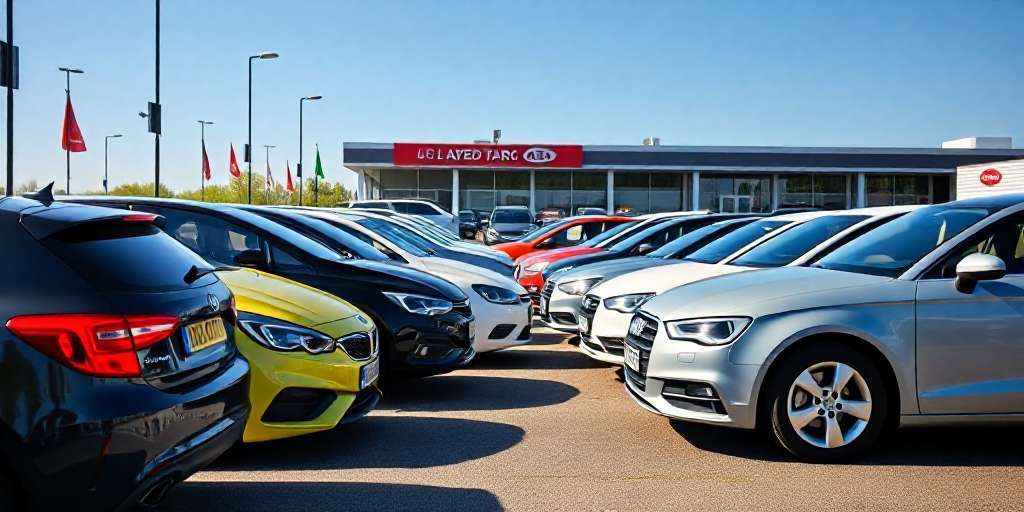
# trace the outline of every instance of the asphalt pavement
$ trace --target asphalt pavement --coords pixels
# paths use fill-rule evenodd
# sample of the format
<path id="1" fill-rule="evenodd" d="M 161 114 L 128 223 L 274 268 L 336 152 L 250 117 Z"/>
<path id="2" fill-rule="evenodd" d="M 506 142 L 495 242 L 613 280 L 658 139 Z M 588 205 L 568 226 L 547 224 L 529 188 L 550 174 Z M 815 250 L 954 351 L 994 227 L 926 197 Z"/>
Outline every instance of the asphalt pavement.
<path id="1" fill-rule="evenodd" d="M 814 465 L 795 462 L 758 433 L 698 426 L 673 421 L 641 410 L 623 393 L 620 371 L 585 357 L 560 334 L 538 328 L 534 344 L 478 357 L 472 367 L 445 375 L 407 382 L 388 391 L 378 409 L 367 418 L 327 433 L 243 447 L 172 490 L 158 511 L 387 511 L 408 510 L 467 511 L 827 510 L 1024 510 L 1024 439 L 1019 428 L 920 429 L 899 431 L 864 460 L 844 465 Z"/>

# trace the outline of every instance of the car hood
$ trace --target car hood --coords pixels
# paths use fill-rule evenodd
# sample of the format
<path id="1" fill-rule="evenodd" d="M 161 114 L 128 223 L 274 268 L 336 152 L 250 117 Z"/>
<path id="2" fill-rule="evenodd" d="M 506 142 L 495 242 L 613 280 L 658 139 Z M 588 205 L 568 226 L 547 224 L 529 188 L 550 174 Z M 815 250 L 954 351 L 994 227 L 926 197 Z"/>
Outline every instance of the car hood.
<path id="1" fill-rule="evenodd" d="M 604 281 L 589 292 L 604 298 L 621 295 L 639 293 L 652 293 L 659 294 L 676 287 L 702 280 L 727 274 L 752 270 L 752 268 L 728 265 L 720 265 L 686 261 L 646 268 L 622 274 L 614 278 Z"/>
<path id="2" fill-rule="evenodd" d="M 306 327 L 312 327 L 345 319 L 361 314 L 359 310 L 347 302 L 324 291 L 301 284 L 285 278 L 250 269 L 237 269 L 239 270 L 217 272 L 217 276 L 227 285 L 234 295 L 238 310 L 283 320 Z"/>
<path id="3" fill-rule="evenodd" d="M 603 251 L 603 249 L 591 247 L 566 247 L 556 249 L 542 250 L 522 256 L 516 263 L 525 267 L 537 262 L 544 261 L 552 262 L 575 256 L 599 252 Z"/>
<path id="4" fill-rule="evenodd" d="M 552 274 L 551 278 L 559 282 L 565 282 L 573 280 L 599 277 L 608 280 L 625 273 L 651 267 L 674 264 L 679 262 L 672 260 L 668 260 L 660 258 L 651 258 L 640 256 L 607 261 L 585 264 L 563 272 Z"/>
<path id="5" fill-rule="evenodd" d="M 513 279 L 474 265 L 454 260 L 436 257 L 420 258 L 420 263 L 427 272 L 438 276 L 459 286 L 465 294 L 470 295 L 471 285 L 476 284 L 483 284 L 511 290 L 520 295 L 525 294 L 526 290 Z"/>
<path id="6" fill-rule="evenodd" d="M 467 299 L 461 288 L 450 282 L 437 276 L 421 270 L 391 263 L 366 260 L 346 260 L 334 264 L 355 267 L 359 274 L 370 280 L 379 281 L 381 286 L 393 285 L 410 293 L 435 293 L 448 300 L 455 301 L 462 301 Z"/>
<path id="7" fill-rule="evenodd" d="M 887 277 L 836 271 L 809 267 L 782 267 L 740 273 L 709 279 L 673 289 L 646 302 L 641 310 L 665 320 L 676 318 L 694 318 L 708 316 L 740 316 L 757 317 L 780 313 L 841 305 L 909 301 L 914 299 L 916 284 L 911 281 L 902 281 Z"/>

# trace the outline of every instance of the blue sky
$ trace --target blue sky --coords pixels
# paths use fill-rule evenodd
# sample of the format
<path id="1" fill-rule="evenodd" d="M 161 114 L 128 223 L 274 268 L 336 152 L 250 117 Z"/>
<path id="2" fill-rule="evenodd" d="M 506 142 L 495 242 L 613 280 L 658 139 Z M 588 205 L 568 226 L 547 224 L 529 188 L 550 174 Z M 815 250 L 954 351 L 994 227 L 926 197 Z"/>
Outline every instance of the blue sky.
<path id="1" fill-rule="evenodd" d="M 341 168 L 341 141 L 465 141 L 488 137 L 492 128 L 503 128 L 505 142 L 635 144 L 651 134 L 672 145 L 937 146 L 942 140 L 973 135 L 1009 135 L 1024 147 L 1024 38 L 1019 37 L 1024 1 L 927 2 L 497 1 L 242 1 L 164 0 L 162 16 L 162 176 L 173 189 L 199 187 L 199 119 L 213 120 L 206 137 L 216 183 L 227 181 L 227 143 L 233 142 L 240 158 L 246 135 L 246 56 L 261 50 L 279 51 L 281 59 L 254 63 L 254 169 L 264 168 L 263 144 L 275 144 L 270 163 L 279 179 L 286 160 L 297 161 L 298 97 L 317 93 L 326 98 L 306 107 L 306 167 L 310 170 L 314 143 L 319 143 L 329 178 L 354 183 L 354 175 Z M 57 66 L 81 67 L 87 74 L 72 77 L 73 102 L 90 151 L 72 155 L 73 191 L 101 188 L 104 134 L 123 133 L 125 138 L 111 142 L 111 183 L 152 180 L 153 142 L 138 114 L 153 97 L 153 2 L 139 0 L 15 1 L 15 41 L 21 48 L 21 88 L 16 94 L 16 180 L 64 181 L 64 155 L 59 146 L 64 80 Z"/>

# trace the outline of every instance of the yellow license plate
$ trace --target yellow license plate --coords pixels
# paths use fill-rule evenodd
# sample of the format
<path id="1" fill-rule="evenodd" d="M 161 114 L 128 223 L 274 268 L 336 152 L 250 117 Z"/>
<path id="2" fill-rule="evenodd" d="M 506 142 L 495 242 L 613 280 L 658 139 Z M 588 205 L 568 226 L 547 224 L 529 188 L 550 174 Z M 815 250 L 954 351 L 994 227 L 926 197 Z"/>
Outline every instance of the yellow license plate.
<path id="1" fill-rule="evenodd" d="M 196 352 L 225 341 L 227 339 L 227 335 L 223 320 L 218 317 L 191 324 L 185 327 L 186 335 L 186 350 L 188 354 Z"/>

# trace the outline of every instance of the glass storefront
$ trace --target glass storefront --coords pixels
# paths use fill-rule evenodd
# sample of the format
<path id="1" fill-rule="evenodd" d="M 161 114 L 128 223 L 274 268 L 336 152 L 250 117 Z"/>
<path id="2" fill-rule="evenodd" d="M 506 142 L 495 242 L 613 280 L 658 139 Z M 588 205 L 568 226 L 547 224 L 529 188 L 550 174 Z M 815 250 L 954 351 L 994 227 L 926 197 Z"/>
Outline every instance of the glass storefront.
<path id="1" fill-rule="evenodd" d="M 726 213 L 769 212 L 772 206 L 771 197 L 771 176 L 747 175 L 717 174 L 710 175 L 702 174 L 700 178 L 700 204 L 697 208 Z"/>
<path id="2" fill-rule="evenodd" d="M 844 209 L 848 207 L 847 200 L 849 185 L 848 175 L 842 174 L 788 174 L 779 176 L 779 207 L 802 207 L 811 206 L 831 210 Z"/>
<path id="3" fill-rule="evenodd" d="M 570 171 L 546 171 L 535 173 L 535 188 L 534 205 L 537 211 L 553 208 L 560 209 L 562 217 L 568 215 L 571 202 L 572 190 L 572 179 Z"/>
<path id="4" fill-rule="evenodd" d="M 446 209 L 450 209 L 452 201 L 452 171 L 448 169 L 389 169 L 385 171 L 367 171 L 366 179 L 369 197 L 387 199 L 421 198 L 434 201 Z"/>
<path id="5" fill-rule="evenodd" d="M 484 212 L 490 212 L 496 206 L 523 205 L 529 206 L 529 171 L 521 171 L 461 170 L 459 174 L 459 205 L 460 209 L 472 209 Z"/>
<path id="6" fill-rule="evenodd" d="M 614 212 L 643 214 L 676 211 L 685 209 L 684 176 L 679 173 L 616 172 L 614 176 Z"/>
<path id="7" fill-rule="evenodd" d="M 572 200 L 571 211 L 575 214 L 579 208 L 586 207 L 594 207 L 604 209 L 608 208 L 607 201 L 607 174 L 603 171 L 581 171 L 583 172 L 572 172 Z"/>
<path id="8" fill-rule="evenodd" d="M 865 206 L 881 206 L 927 204 L 931 203 L 931 198 L 929 188 L 930 177 L 917 175 L 865 175 L 865 181 L 866 197 Z"/>

